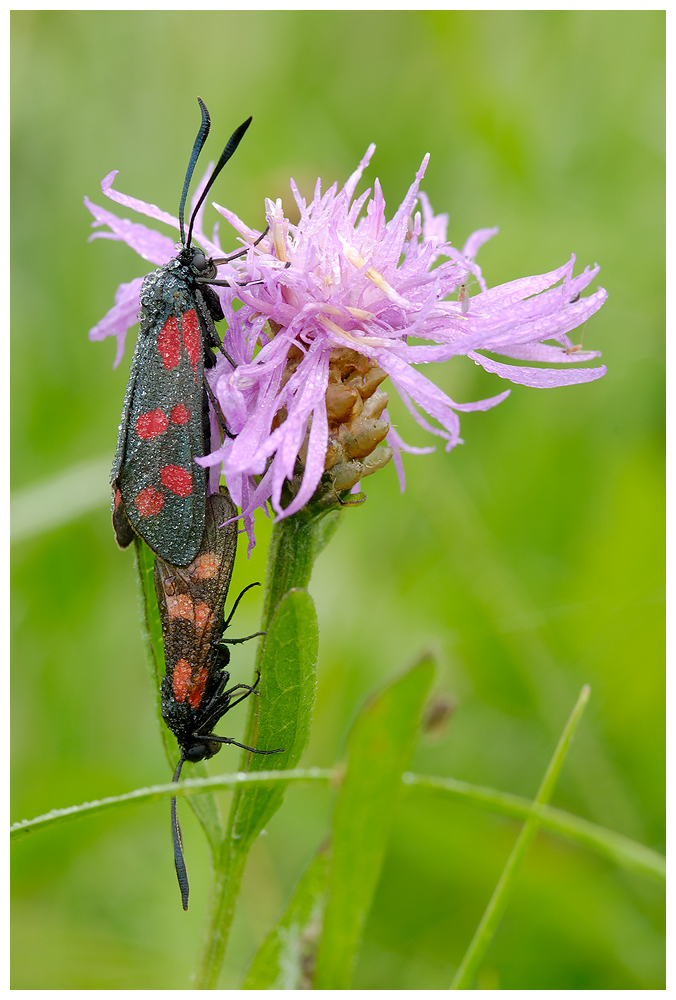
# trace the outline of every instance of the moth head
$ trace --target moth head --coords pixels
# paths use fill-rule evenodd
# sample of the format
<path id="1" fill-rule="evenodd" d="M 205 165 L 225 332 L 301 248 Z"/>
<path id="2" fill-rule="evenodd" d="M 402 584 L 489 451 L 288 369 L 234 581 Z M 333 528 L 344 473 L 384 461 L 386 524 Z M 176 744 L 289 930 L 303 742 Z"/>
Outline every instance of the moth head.
<path id="1" fill-rule="evenodd" d="M 189 250 L 191 256 L 189 263 L 194 274 L 198 277 L 204 279 L 211 279 L 216 277 L 217 269 L 211 260 L 200 247 L 190 247 Z"/>
<path id="2" fill-rule="evenodd" d="M 215 756 L 221 749 L 222 743 L 205 739 L 200 739 L 192 744 L 189 748 L 183 748 L 183 756 L 186 761 L 193 762 L 198 762 Z"/>

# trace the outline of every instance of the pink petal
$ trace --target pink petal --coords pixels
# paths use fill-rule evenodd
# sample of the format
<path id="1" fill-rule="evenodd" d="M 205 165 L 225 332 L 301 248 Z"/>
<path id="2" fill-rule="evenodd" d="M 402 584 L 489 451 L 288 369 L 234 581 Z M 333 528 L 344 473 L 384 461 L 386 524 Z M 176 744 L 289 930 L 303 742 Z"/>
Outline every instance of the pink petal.
<path id="1" fill-rule="evenodd" d="M 462 250 L 462 255 L 470 260 L 474 260 L 481 246 L 500 232 L 498 227 L 485 228 L 475 231 L 468 237 Z"/>
<path id="2" fill-rule="evenodd" d="M 115 336 L 117 340 L 117 349 L 113 367 L 118 366 L 124 354 L 126 334 L 129 328 L 137 322 L 140 308 L 140 290 L 144 278 L 138 278 L 128 283 L 124 283 L 119 286 L 115 296 L 115 304 L 106 314 L 89 332 L 89 339 L 93 341 L 102 340 L 109 336 Z"/>
<path id="3" fill-rule="evenodd" d="M 125 207 L 130 208 L 142 214 L 178 229 L 179 223 L 178 218 L 160 210 L 157 206 L 123 194 L 114 190 L 112 186 L 113 181 L 119 171 L 113 170 L 101 181 L 101 191 L 112 200 Z"/>
<path id="4" fill-rule="evenodd" d="M 588 361 L 601 356 L 601 351 L 577 351 L 570 349 L 576 346 L 571 344 L 568 350 L 564 347 L 538 343 L 532 343 L 513 348 L 501 347 L 499 353 L 504 356 L 521 360 L 555 363 L 575 363 L 583 361 Z"/>
<path id="5" fill-rule="evenodd" d="M 348 200 L 352 199 L 355 189 L 361 178 L 364 171 L 370 162 L 376 148 L 375 144 L 371 143 L 368 147 L 364 156 L 360 162 L 357 168 L 350 177 L 344 186 L 343 190 Z"/>
<path id="6" fill-rule="evenodd" d="M 470 352 L 468 356 L 487 371 L 495 374 L 514 383 L 537 388 L 550 388 L 594 381 L 606 374 L 606 366 L 601 366 L 589 369 L 570 369 L 562 370 L 542 369 L 513 366 L 490 360 L 474 352 Z"/>
<path id="7" fill-rule="evenodd" d="M 165 264 L 175 253 L 175 246 L 171 239 L 144 226 L 119 217 L 96 205 L 85 198 L 84 203 L 97 221 L 92 225 L 108 225 L 112 232 L 95 232 L 90 236 L 90 240 L 102 238 L 124 241 L 142 257 L 157 266 Z"/>

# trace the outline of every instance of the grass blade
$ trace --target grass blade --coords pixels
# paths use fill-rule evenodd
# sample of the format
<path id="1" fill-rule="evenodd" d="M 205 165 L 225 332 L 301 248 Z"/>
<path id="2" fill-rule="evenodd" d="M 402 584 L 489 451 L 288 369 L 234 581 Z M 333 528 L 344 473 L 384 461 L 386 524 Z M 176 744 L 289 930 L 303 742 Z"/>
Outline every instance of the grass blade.
<path id="1" fill-rule="evenodd" d="M 333 825 L 333 851 L 323 932 L 318 951 L 314 989 L 350 989 L 352 972 L 362 934 L 382 865 L 397 799 L 402 789 L 401 774 L 412 754 L 419 726 L 420 714 L 434 676 L 434 663 L 426 658 L 383 690 L 361 713 L 350 735 L 348 765 L 336 806 Z"/>
<path id="2" fill-rule="evenodd" d="M 66 468 L 63 472 L 14 492 L 10 498 L 10 543 L 18 542 L 55 530 L 97 508 L 103 508 L 110 503 L 110 487 L 109 483 L 111 460 L 110 455 L 95 459 L 86 460 Z"/>
<path id="3" fill-rule="evenodd" d="M 505 909 L 527 850 L 540 824 L 540 815 L 534 810 L 524 825 L 467 951 L 454 978 L 451 989 L 468 989 L 483 958 Z M 587 703 L 590 692 L 589 686 L 585 685 L 570 716 L 548 767 L 533 805 L 537 808 L 547 803 L 553 791 L 570 743 Z"/>
<path id="4" fill-rule="evenodd" d="M 447 777 L 437 777 L 405 773 L 402 777 L 406 787 L 434 790 L 450 796 L 464 803 L 492 813 L 526 820 L 536 811 L 541 827 L 549 832 L 583 845 L 620 866 L 661 881 L 666 880 L 666 858 L 659 852 L 614 831 L 560 809 L 547 805 L 536 807 L 529 799 L 509 793 Z"/>

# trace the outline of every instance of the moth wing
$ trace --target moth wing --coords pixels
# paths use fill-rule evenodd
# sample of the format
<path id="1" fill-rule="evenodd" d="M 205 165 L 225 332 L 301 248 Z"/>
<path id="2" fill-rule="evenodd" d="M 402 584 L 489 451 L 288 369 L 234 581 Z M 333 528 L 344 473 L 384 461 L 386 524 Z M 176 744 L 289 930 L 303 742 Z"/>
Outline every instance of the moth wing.
<path id="1" fill-rule="evenodd" d="M 187 567 L 173 565 L 158 557 L 155 561 L 154 575 L 155 587 L 162 627 L 167 667 L 174 664 L 189 651 L 190 661 L 195 669 L 207 662 L 211 652 L 212 643 L 220 638 L 223 631 L 224 609 L 233 569 L 237 540 L 237 522 L 226 524 L 222 523 L 237 515 L 237 510 L 223 486 L 222 492 L 211 496 L 206 501 L 205 527 L 201 545 L 196 557 Z"/>
<path id="2" fill-rule="evenodd" d="M 141 327 L 123 410 L 112 477 L 113 487 L 119 489 L 126 515 L 133 528 L 161 558 L 174 565 L 186 566 L 194 559 L 199 549 L 204 529 L 204 507 L 206 495 L 206 472 L 193 461 L 204 454 L 202 410 L 203 402 L 203 333 L 195 309 L 179 314 L 167 313 L 158 334 L 159 322 Z"/>
<path id="3" fill-rule="evenodd" d="M 237 542 L 237 522 L 229 520 L 237 516 L 237 510 L 224 486 L 221 491 L 208 497 L 206 505 L 205 527 L 202 544 L 195 560 L 187 569 L 193 582 L 193 592 L 214 612 L 211 641 L 217 641 L 221 637 L 223 630 L 223 613 L 233 571 Z"/>

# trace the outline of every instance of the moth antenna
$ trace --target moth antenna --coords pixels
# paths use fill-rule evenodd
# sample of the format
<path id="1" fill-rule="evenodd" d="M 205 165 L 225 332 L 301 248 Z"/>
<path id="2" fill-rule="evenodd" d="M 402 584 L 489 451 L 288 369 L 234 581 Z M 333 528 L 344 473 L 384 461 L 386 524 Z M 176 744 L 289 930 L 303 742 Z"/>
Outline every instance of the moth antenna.
<path id="1" fill-rule="evenodd" d="M 197 99 L 199 103 L 202 115 L 202 122 L 194 143 L 187 170 L 181 197 L 179 208 L 179 218 L 181 241 L 184 246 L 191 244 L 189 236 L 187 245 L 185 240 L 184 217 L 184 211 L 189 187 L 197 160 L 200 154 L 210 130 L 211 122 L 209 112 L 202 100 L 198 97 Z"/>
<path id="2" fill-rule="evenodd" d="M 184 858 L 181 831 L 177 813 L 177 800 L 174 796 L 171 800 L 171 819 L 175 867 L 182 900 L 183 911 L 188 911 L 189 885 Z M 178 783 L 185 758 L 181 755 L 172 780 Z"/>
<path id="3" fill-rule="evenodd" d="M 190 246 L 194 220 L 210 189 L 225 165 L 235 152 L 242 138 L 252 121 L 251 116 L 234 131 L 227 143 L 212 174 L 193 211 L 190 221 L 186 246 Z M 181 205 L 184 205 L 187 192 L 185 187 Z M 194 164 L 191 157 L 191 163 L 194 168 Z M 205 112 L 204 104 L 200 101 Z M 190 180 L 186 178 L 186 184 Z M 193 158 L 197 159 L 198 154 Z"/>
<path id="4" fill-rule="evenodd" d="M 239 594 L 227 619 L 224 626 L 224 631 L 227 629 L 237 609 L 239 603 L 246 592 L 250 589 L 256 586 L 261 586 L 260 582 L 254 582 L 243 589 L 240 594 Z"/>

